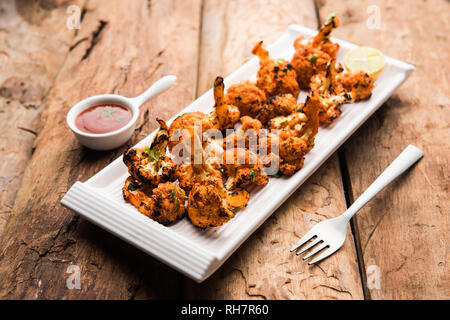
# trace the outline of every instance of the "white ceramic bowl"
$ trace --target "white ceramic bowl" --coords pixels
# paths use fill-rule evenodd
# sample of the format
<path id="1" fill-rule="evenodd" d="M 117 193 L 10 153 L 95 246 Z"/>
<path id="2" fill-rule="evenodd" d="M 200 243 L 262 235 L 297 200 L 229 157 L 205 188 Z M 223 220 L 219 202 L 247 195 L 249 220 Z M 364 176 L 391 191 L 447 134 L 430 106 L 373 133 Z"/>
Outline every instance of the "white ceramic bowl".
<path id="1" fill-rule="evenodd" d="M 96 95 L 83 100 L 74 105 L 69 111 L 67 115 L 67 123 L 69 127 L 74 133 L 81 144 L 91 149 L 98 150 L 109 150 L 117 148 L 126 143 L 131 137 L 134 131 L 139 114 L 139 109 L 141 105 L 151 98 L 164 91 L 172 85 L 176 79 L 176 76 L 171 75 L 162 78 L 156 82 L 142 94 L 134 98 L 129 98 L 118 95 L 112 94 Z M 92 106 L 106 103 L 113 104 L 118 104 L 128 107 L 132 113 L 132 119 L 124 126 L 114 131 L 101 134 L 95 134 L 82 131 L 75 126 L 75 119 L 82 111 Z"/>

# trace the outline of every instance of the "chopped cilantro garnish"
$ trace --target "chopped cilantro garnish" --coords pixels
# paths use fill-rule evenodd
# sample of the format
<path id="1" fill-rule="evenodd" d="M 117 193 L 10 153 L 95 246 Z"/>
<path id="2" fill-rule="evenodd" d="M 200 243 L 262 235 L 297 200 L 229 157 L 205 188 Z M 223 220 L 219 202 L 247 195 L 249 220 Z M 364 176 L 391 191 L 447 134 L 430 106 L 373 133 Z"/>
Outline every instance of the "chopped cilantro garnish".
<path id="1" fill-rule="evenodd" d="M 106 118 L 111 118 L 113 114 L 113 113 L 117 112 L 117 110 L 112 108 L 113 107 L 107 106 L 106 106 L 102 109 L 101 116 L 102 116 Z"/>
<path id="2" fill-rule="evenodd" d="M 317 54 L 310 54 L 308 57 L 309 62 L 312 64 L 314 64 L 318 58 Z"/>
<path id="3" fill-rule="evenodd" d="M 337 11 L 334 11 L 330 12 L 330 13 L 327 18 L 327 23 L 331 22 L 334 17 L 336 17 L 337 13 Z"/>
<path id="4" fill-rule="evenodd" d="M 302 110 L 302 106 L 299 104 L 298 106 L 297 104 L 296 111 L 299 112 Z"/>
<path id="5" fill-rule="evenodd" d="M 252 177 L 252 181 L 255 180 L 256 174 L 254 170 L 252 169 L 250 169 L 250 173 Z"/>
<path id="6" fill-rule="evenodd" d="M 274 60 L 275 64 L 281 64 L 285 61 L 283 59 L 279 58 Z"/>
<path id="7" fill-rule="evenodd" d="M 152 149 L 149 148 L 151 147 L 146 147 L 145 150 L 146 155 L 147 153 L 148 159 L 148 160 L 153 162 L 154 161 L 158 161 L 162 159 L 160 150 Z"/>
<path id="8" fill-rule="evenodd" d="M 186 199 L 188 198 L 187 196 L 180 192 L 179 193 L 178 189 L 175 187 L 171 189 L 171 193 L 169 194 L 169 198 L 174 198 L 175 200 L 175 209 L 178 210 L 180 206 L 179 197 Z"/>

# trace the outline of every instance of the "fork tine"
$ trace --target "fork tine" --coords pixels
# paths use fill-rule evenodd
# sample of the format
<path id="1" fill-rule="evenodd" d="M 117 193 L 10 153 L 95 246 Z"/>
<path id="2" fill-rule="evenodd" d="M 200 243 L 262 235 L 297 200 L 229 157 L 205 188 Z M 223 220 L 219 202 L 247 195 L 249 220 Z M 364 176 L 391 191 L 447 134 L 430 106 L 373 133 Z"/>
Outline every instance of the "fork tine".
<path id="1" fill-rule="evenodd" d="M 312 238 L 314 236 L 312 232 L 311 231 L 313 230 L 311 230 L 301 238 L 290 250 L 290 252 L 291 252 L 297 249 Z"/>
<path id="2" fill-rule="evenodd" d="M 320 244 L 315 250 L 314 250 L 304 257 L 303 256 L 303 260 L 305 260 L 316 254 L 328 245 L 325 243 Z"/>
<path id="3" fill-rule="evenodd" d="M 326 249 L 322 254 L 308 263 L 309 265 L 314 264 L 326 258 L 335 252 L 340 248 L 333 248 L 333 250 L 330 246 L 330 248 Z"/>
<path id="4" fill-rule="evenodd" d="M 318 238 L 315 238 L 317 239 L 313 239 L 315 240 L 307 246 L 296 253 L 298 255 L 299 255 L 308 250 L 314 246 L 322 240 Z"/>

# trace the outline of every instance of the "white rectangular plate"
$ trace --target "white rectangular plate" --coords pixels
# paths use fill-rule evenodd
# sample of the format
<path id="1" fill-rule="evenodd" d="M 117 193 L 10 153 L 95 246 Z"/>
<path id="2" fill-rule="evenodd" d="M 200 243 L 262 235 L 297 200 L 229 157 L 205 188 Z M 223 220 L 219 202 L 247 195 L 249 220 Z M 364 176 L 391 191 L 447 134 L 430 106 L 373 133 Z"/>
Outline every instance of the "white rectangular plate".
<path id="1" fill-rule="evenodd" d="M 332 154 L 337 150 L 339 146 L 369 118 L 408 77 L 415 70 L 413 66 L 386 56 L 386 65 L 375 85 L 372 96 L 369 100 L 343 106 L 341 115 L 333 125 L 320 128 L 314 148 L 306 157 L 304 167 L 290 178 L 271 178 L 267 186 L 252 194 L 248 206 L 237 213 L 234 219 L 220 227 L 204 230 L 197 229 L 186 218 L 172 226 L 166 227 L 148 218 L 140 213 L 132 206 L 123 200 L 121 192 L 124 181 L 128 175 L 127 170 L 120 157 L 84 183 L 76 182 L 61 200 L 62 204 L 74 210 L 87 219 L 151 255 L 198 282 L 202 282 L 220 267 L 227 258 Z M 298 36 L 313 37 L 318 31 L 291 24 L 286 33 L 268 48 L 272 57 L 290 60 L 294 52 L 293 42 Z M 253 58 L 225 79 L 225 87 L 243 80 L 255 79 L 259 66 L 258 58 Z M 179 113 L 197 111 L 210 112 L 214 103 L 211 89 Z M 341 44 L 337 60 L 342 62 L 344 54 L 357 45 L 336 39 L 331 39 Z M 136 145 L 142 147 L 150 144 L 155 131 Z M 302 92 L 299 99 L 303 101 L 307 93 Z M 293 243 L 299 239 L 292 239 Z"/>

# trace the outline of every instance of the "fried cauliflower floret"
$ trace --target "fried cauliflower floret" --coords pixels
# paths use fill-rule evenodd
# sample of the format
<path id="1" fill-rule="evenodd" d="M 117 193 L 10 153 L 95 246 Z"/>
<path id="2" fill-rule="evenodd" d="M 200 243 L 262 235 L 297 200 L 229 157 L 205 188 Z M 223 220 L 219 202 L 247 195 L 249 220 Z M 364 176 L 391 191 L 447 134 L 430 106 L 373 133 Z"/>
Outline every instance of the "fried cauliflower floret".
<path id="1" fill-rule="evenodd" d="M 308 119 L 304 113 L 300 112 L 294 112 L 287 116 L 282 116 L 276 117 L 270 120 L 268 124 L 269 128 L 274 129 L 280 129 L 284 131 L 284 132 L 288 132 L 295 131 L 294 133 L 289 133 L 295 135 L 299 133 L 304 129 L 304 125 Z"/>
<path id="2" fill-rule="evenodd" d="M 347 92 L 351 92 L 354 100 L 357 101 L 368 99 L 371 97 L 374 84 L 374 79 L 365 72 L 361 70 L 357 71 L 343 73 L 339 80 L 340 80 L 344 88 Z"/>
<path id="3" fill-rule="evenodd" d="M 221 165 L 207 162 L 204 162 L 200 164 L 186 163 L 182 163 L 178 165 L 175 170 L 175 178 L 177 178 L 181 187 L 189 191 L 197 183 L 201 183 L 206 180 L 218 180 L 222 179 L 222 175 L 219 169 Z"/>
<path id="4" fill-rule="evenodd" d="M 255 46 L 251 52 L 260 58 L 260 68 L 257 74 L 257 80 L 256 84 L 260 89 L 264 91 L 267 98 L 277 95 L 291 93 L 294 97 L 298 97 L 300 90 L 297 80 L 297 74 L 292 65 L 283 59 L 277 59 L 275 60 L 270 57 L 267 50 L 262 47 L 262 41 L 255 45 Z"/>
<path id="5" fill-rule="evenodd" d="M 225 103 L 233 105 L 238 106 L 241 116 L 247 116 L 256 117 L 260 110 L 262 105 L 266 99 L 264 91 L 257 87 L 256 84 L 249 81 L 244 81 L 237 84 L 234 84 L 229 87 L 225 96 Z"/>
<path id="6" fill-rule="evenodd" d="M 291 175 L 302 168 L 304 163 L 304 159 L 307 153 L 313 148 L 315 137 L 318 131 L 319 121 L 319 114 L 321 103 L 320 98 L 316 93 L 312 93 L 312 95 L 307 97 L 303 110 L 307 119 L 306 121 L 299 130 L 293 129 L 289 126 L 282 128 L 279 139 L 280 141 L 279 151 L 280 161 L 280 171 L 285 175 Z"/>
<path id="7" fill-rule="evenodd" d="M 130 203 L 134 206 L 143 214 L 151 218 L 153 211 L 153 203 L 151 199 L 142 189 L 141 184 L 135 181 L 132 177 L 128 177 L 125 181 L 125 183 L 122 189 L 122 193 L 124 200 Z"/>
<path id="8" fill-rule="evenodd" d="M 192 188 L 189 194 L 188 207 L 188 216 L 192 223 L 198 227 L 202 228 L 206 228 L 219 226 L 227 222 L 235 216 L 233 209 L 246 206 L 250 195 L 245 189 L 239 188 L 227 189 L 225 188 L 221 179 L 205 179 L 200 183 L 195 183 Z"/>
<path id="9" fill-rule="evenodd" d="M 214 82 L 214 97 L 215 103 L 214 110 L 211 115 L 211 116 L 217 124 L 216 127 L 217 129 L 221 130 L 233 128 L 235 124 L 239 121 L 240 117 L 240 113 L 239 108 L 234 105 L 227 103 L 224 96 L 224 83 L 222 77 L 217 77 Z"/>
<path id="10" fill-rule="evenodd" d="M 280 147 L 280 160 L 281 158 L 280 169 L 281 173 L 285 175 L 292 175 L 303 167 L 304 162 L 304 158 L 306 154 L 307 150 L 307 144 L 302 138 L 294 136 L 289 136 L 281 140 Z"/>
<path id="11" fill-rule="evenodd" d="M 225 184 L 227 189 L 231 190 L 232 189 L 252 185 L 250 184 L 261 185 L 266 185 L 268 182 L 268 177 L 263 170 L 264 166 L 259 156 L 255 153 L 243 148 L 228 149 L 223 155 L 224 174 L 228 177 Z"/>
<path id="12" fill-rule="evenodd" d="M 352 103 L 356 101 L 370 98 L 374 84 L 374 80 L 367 74 L 363 71 L 347 72 L 343 72 L 343 68 L 341 65 L 335 66 L 335 59 L 332 59 L 327 66 L 326 71 L 318 74 L 313 77 L 311 83 L 311 91 L 315 92 L 320 96 L 321 104 L 321 109 L 319 115 L 320 123 L 330 123 L 341 115 L 340 105 L 347 103 Z"/>
<path id="13" fill-rule="evenodd" d="M 157 188 L 153 189 L 152 194 L 152 199 L 154 204 L 152 218 L 157 221 L 163 224 L 169 224 L 174 222 L 182 218 L 185 214 L 185 201 L 188 197 L 186 195 L 184 190 L 178 185 L 174 183 L 169 182 L 159 184 Z"/>
<path id="14" fill-rule="evenodd" d="M 249 116 L 245 116 L 240 118 L 240 122 L 242 123 L 242 127 L 241 128 L 244 132 L 249 130 L 251 129 L 255 131 L 256 133 L 263 127 L 262 122 L 257 119 L 255 119 Z"/>
<path id="15" fill-rule="evenodd" d="M 248 191 L 242 188 L 233 188 L 235 189 L 227 190 L 226 201 L 228 205 L 232 208 L 236 208 L 245 207 L 249 201 L 250 195 Z"/>
<path id="16" fill-rule="evenodd" d="M 335 59 L 332 59 L 328 64 L 326 70 L 315 75 L 311 80 L 311 92 L 314 92 L 318 94 L 320 98 L 321 104 L 319 115 L 319 119 L 320 123 L 328 124 L 340 116 L 341 113 L 340 106 L 345 103 L 353 102 L 352 95 L 347 93 L 339 79 L 339 75 L 342 73 L 343 69 L 340 65 L 336 68 L 335 63 Z"/>
<path id="17" fill-rule="evenodd" d="M 221 181 L 212 180 L 214 181 L 206 181 L 202 183 L 196 183 L 189 194 L 188 205 L 188 216 L 191 222 L 196 226 L 200 228 L 207 228 L 220 226 L 227 222 L 235 216 L 228 205 L 227 200 L 227 196 L 224 188 L 220 185 Z"/>
<path id="18" fill-rule="evenodd" d="M 194 141 L 196 138 L 201 139 L 202 133 L 210 129 L 215 129 L 215 123 L 211 120 L 209 115 L 201 112 L 192 112 L 183 114 L 177 118 L 173 121 L 169 128 L 169 134 L 170 138 L 169 145 L 169 151 L 172 152 L 175 147 L 180 143 L 184 143 L 188 152 L 190 149 L 190 154 L 193 155 Z M 197 133 L 195 128 L 196 124 L 198 126 Z M 185 139 L 189 139 L 189 141 L 185 141 Z"/>
<path id="19" fill-rule="evenodd" d="M 291 62 L 297 73 L 297 80 L 301 89 L 310 89 L 311 76 L 312 77 L 320 72 L 325 71 L 327 64 L 331 59 L 336 57 L 337 52 L 339 48 L 339 44 L 331 42 L 330 37 L 332 30 L 338 27 L 339 21 L 336 15 L 336 12 L 332 12 L 329 16 L 325 24 L 314 38 L 307 40 L 302 37 L 300 37 L 294 41 L 294 47 L 296 51 Z"/>
<path id="20" fill-rule="evenodd" d="M 175 170 L 175 165 L 171 159 L 165 155 L 165 150 L 169 139 L 169 135 L 167 126 L 163 120 L 156 118 L 160 125 L 160 128 L 156 134 L 154 139 L 150 147 L 140 148 L 132 148 L 124 152 L 123 161 L 128 168 L 128 172 L 135 180 L 156 185 L 162 182 L 170 180 Z"/>
<path id="21" fill-rule="evenodd" d="M 339 49 L 339 43 L 333 43 L 330 39 L 331 32 L 339 26 L 339 20 L 337 16 L 337 12 L 334 11 L 329 14 L 325 23 L 320 30 L 317 35 L 313 38 L 311 46 L 317 48 L 326 53 L 332 58 L 335 58 Z"/>
<path id="22" fill-rule="evenodd" d="M 331 60 L 331 57 L 326 53 L 316 48 L 312 47 L 308 45 L 298 45 L 302 42 L 297 39 L 296 43 L 298 43 L 294 55 L 292 59 L 291 64 L 295 69 L 297 74 L 297 80 L 300 88 L 305 90 L 310 88 L 310 83 L 311 77 L 320 72 L 325 70 L 328 62 Z"/>
<path id="23" fill-rule="evenodd" d="M 283 95 L 274 96 L 268 99 L 266 103 L 262 107 L 259 115 L 259 119 L 263 124 L 267 124 L 269 120 L 278 116 L 286 116 L 292 113 L 297 110 L 298 104 L 296 98 L 290 94 L 281 94 Z"/>
<path id="24" fill-rule="evenodd" d="M 279 165 L 279 136 L 267 130 L 268 131 L 260 132 L 259 139 L 259 144 L 258 155 L 262 162 L 265 167 L 270 167 L 269 170 L 264 170 L 268 174 L 275 174 L 279 171 L 275 168 L 272 168 L 273 165 Z M 277 150 L 272 149 L 277 146 L 278 146 Z"/>
<path id="25" fill-rule="evenodd" d="M 209 114 L 199 112 L 185 113 L 173 121 L 169 129 L 170 140 L 169 145 L 169 149 L 171 153 L 178 144 L 183 143 L 182 148 L 177 148 L 176 155 L 184 158 L 187 156 L 192 159 L 196 156 L 195 152 L 201 153 L 205 143 L 204 138 L 204 133 L 211 129 L 218 130 L 223 130 L 233 128 L 235 124 L 239 121 L 240 113 L 238 107 L 225 103 L 224 92 L 224 85 L 222 77 L 216 77 L 214 84 L 214 97 L 215 101 L 214 110 Z M 179 154 L 181 151 L 190 153 L 187 155 Z"/>
<path id="26" fill-rule="evenodd" d="M 345 90 L 340 80 L 339 80 L 343 73 L 344 69 L 341 64 L 336 65 L 336 59 L 332 59 L 328 62 L 325 70 L 315 75 L 311 80 L 310 87 L 312 91 L 316 91 L 321 96 L 332 95 L 342 94 Z"/>
<path id="27" fill-rule="evenodd" d="M 222 148 L 225 149 L 238 147 L 247 148 L 251 148 L 256 152 L 258 145 L 259 131 L 264 128 L 260 121 L 249 116 L 240 117 L 241 127 L 225 137 L 222 141 Z"/>
<path id="28" fill-rule="evenodd" d="M 150 192 L 146 190 L 142 185 L 135 181 L 132 177 L 128 177 L 125 182 L 124 186 L 122 190 L 123 198 L 134 206 L 143 214 L 164 225 L 171 224 L 185 216 L 186 212 L 185 202 L 186 196 L 184 190 L 177 185 L 171 182 L 160 183 L 158 186 L 151 191 L 151 196 L 149 196 Z"/>

